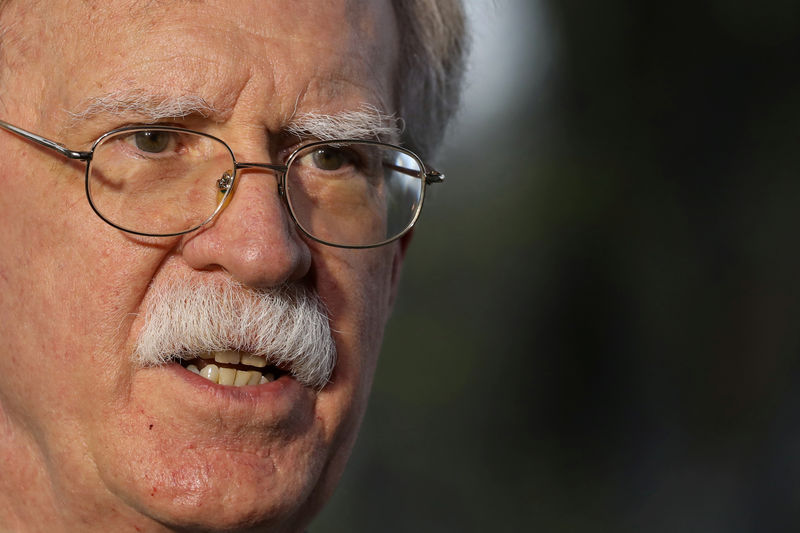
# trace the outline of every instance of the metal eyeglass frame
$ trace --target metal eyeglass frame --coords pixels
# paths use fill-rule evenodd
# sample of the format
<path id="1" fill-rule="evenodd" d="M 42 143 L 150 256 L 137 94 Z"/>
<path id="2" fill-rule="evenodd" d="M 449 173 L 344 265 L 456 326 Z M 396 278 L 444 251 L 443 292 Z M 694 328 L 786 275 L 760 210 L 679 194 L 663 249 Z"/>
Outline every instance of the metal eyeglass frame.
<path id="1" fill-rule="evenodd" d="M 1 120 L 0 127 L 23 138 L 55 151 L 70 159 L 86 162 L 85 179 L 85 187 L 87 199 L 92 209 L 98 217 L 108 224 L 124 232 L 149 237 L 172 237 L 187 234 L 197 230 L 212 221 L 225 207 L 234 188 L 236 177 L 239 169 L 256 168 L 274 171 L 278 179 L 278 192 L 286 206 L 287 210 L 295 225 L 309 238 L 324 245 L 341 248 L 358 249 L 379 247 L 400 238 L 411 230 L 418 220 L 424 201 L 426 185 L 443 182 L 445 178 L 443 174 L 433 169 L 428 170 L 419 156 L 407 149 L 383 142 L 354 139 L 340 139 L 325 141 L 317 141 L 304 144 L 293 151 L 284 165 L 248 162 L 238 162 L 231 148 L 225 141 L 206 133 L 179 127 L 164 125 L 141 125 L 118 128 L 105 133 L 95 140 L 89 151 L 77 151 L 68 149 L 63 145 Z M 152 129 L 188 133 L 209 138 L 225 146 L 229 153 L 233 162 L 233 176 L 227 173 L 217 181 L 218 186 L 223 196 L 213 213 L 204 221 L 189 229 L 179 232 L 160 234 L 145 233 L 123 227 L 109 220 L 99 212 L 92 201 L 89 186 L 89 171 L 95 148 L 107 137 L 124 132 L 142 131 Z M 357 143 L 388 147 L 408 155 L 420 164 L 420 173 L 410 172 L 406 169 L 391 165 L 392 170 L 402 172 L 415 177 L 424 176 L 419 203 L 411 220 L 405 229 L 397 235 L 374 244 L 364 245 L 346 245 L 329 242 L 314 236 L 299 223 L 289 200 L 285 192 L 286 174 L 289 167 L 299 152 L 318 145 L 329 145 L 337 143 Z"/>

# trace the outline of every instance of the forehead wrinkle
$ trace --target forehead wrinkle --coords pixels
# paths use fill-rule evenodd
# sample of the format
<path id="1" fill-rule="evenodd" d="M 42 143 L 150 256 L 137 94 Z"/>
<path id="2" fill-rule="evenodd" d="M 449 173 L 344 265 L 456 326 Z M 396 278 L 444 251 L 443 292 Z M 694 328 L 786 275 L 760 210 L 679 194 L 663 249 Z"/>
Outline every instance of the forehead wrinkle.
<path id="1" fill-rule="evenodd" d="M 325 141 L 340 139 L 376 140 L 392 142 L 397 142 L 401 136 L 403 128 L 402 120 L 394 115 L 385 114 L 375 107 L 370 105 L 363 105 L 356 110 L 347 110 L 331 114 L 315 112 L 302 113 L 295 116 L 286 128 L 287 133 L 301 137 L 311 137 Z"/>

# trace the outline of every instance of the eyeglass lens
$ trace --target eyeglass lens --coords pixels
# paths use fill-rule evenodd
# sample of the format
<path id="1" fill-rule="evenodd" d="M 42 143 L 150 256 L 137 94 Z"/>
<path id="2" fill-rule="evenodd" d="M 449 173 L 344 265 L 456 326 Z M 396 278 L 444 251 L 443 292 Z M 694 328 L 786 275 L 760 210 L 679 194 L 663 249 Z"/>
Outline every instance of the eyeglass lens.
<path id="1" fill-rule="evenodd" d="M 123 132 L 105 137 L 97 144 L 89 167 L 87 181 L 90 201 L 99 214 L 108 221 L 127 230 L 153 235 L 177 233 L 198 227 L 212 216 L 220 203 L 215 182 L 226 172 L 232 172 L 233 162 L 230 152 L 225 145 L 209 137 L 185 132 L 150 130 L 136 130 Z"/>
<path id="2" fill-rule="evenodd" d="M 297 223 L 309 234 L 322 241 L 351 246 L 365 246 L 380 243 L 399 235 L 411 225 L 420 207 L 423 183 L 420 164 L 411 156 L 388 145 L 340 142 L 307 147 L 297 152 L 290 162 L 286 178 L 286 194 Z"/>
<path id="3" fill-rule="evenodd" d="M 110 223 L 129 231 L 151 235 L 177 234 L 196 228 L 212 218 L 225 200 L 227 191 L 219 185 L 220 178 L 233 175 L 235 164 L 232 153 L 226 144 L 215 138 L 195 132 L 144 128 L 114 133 L 103 138 L 96 145 L 86 176 L 90 201 L 97 212 Z M 287 162 L 285 193 L 293 217 L 302 230 L 318 240 L 339 246 L 372 246 L 392 239 L 410 227 L 418 214 L 423 195 L 424 179 L 422 165 L 414 156 L 389 145 L 358 142 L 312 143 L 297 152 Z"/>

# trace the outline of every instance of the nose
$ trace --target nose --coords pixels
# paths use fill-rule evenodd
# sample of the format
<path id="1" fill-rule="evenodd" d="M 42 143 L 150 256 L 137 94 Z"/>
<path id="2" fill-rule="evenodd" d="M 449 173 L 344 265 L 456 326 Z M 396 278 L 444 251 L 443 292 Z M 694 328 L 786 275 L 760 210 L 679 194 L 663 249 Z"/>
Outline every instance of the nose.
<path id="1" fill-rule="evenodd" d="M 182 248 L 183 259 L 194 269 L 203 270 L 223 269 L 237 281 L 255 288 L 265 288 L 300 279 L 308 273 L 311 263 L 311 252 L 291 220 L 279 195 L 276 176 L 272 171 L 260 169 L 245 169 L 239 171 L 231 200 L 228 204 L 209 225 L 185 237 Z"/>

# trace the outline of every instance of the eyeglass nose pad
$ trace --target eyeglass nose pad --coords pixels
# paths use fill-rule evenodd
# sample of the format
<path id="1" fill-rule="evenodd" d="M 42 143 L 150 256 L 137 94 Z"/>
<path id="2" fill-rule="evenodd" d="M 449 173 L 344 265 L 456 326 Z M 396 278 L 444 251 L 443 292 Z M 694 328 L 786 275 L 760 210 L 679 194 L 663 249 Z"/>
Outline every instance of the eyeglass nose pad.
<path id="1" fill-rule="evenodd" d="M 217 189 L 217 198 L 218 204 L 222 204 L 220 210 L 227 206 L 232 196 L 232 189 L 234 182 L 234 177 L 232 171 L 229 170 L 224 172 L 222 176 L 216 181 Z"/>

